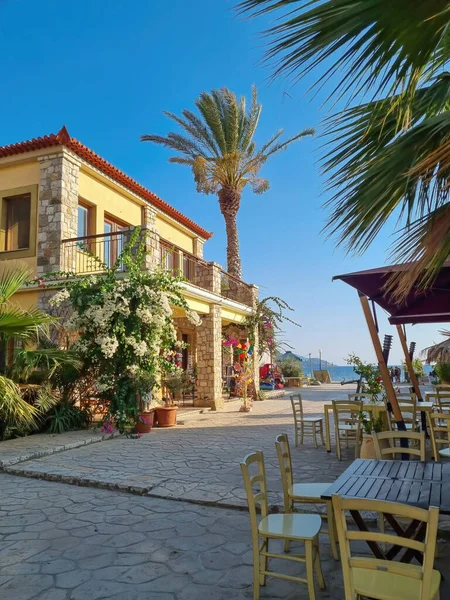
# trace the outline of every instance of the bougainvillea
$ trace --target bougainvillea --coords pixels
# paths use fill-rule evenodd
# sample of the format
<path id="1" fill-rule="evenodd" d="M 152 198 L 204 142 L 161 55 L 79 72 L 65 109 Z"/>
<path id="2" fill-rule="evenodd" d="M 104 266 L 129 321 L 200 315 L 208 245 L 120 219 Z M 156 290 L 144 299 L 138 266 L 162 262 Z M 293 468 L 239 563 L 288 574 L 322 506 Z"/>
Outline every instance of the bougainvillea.
<path id="1" fill-rule="evenodd" d="M 108 419 L 113 419 L 120 431 L 137 416 L 141 393 L 158 387 L 163 376 L 177 372 L 178 368 L 172 360 L 172 348 L 183 345 L 178 341 L 172 315 L 172 306 L 183 308 L 194 324 L 200 323 L 198 315 L 191 313 L 181 292 L 180 279 L 160 270 L 150 272 L 143 267 L 146 253 L 145 241 L 139 238 L 140 229 L 136 228 L 114 266 L 101 265 L 102 274 L 77 277 L 67 281 L 64 288 L 53 297 L 52 303 L 69 302 L 73 310 L 69 325 L 80 334 L 74 347 L 86 366 L 94 375 L 98 396 L 109 403 Z"/>

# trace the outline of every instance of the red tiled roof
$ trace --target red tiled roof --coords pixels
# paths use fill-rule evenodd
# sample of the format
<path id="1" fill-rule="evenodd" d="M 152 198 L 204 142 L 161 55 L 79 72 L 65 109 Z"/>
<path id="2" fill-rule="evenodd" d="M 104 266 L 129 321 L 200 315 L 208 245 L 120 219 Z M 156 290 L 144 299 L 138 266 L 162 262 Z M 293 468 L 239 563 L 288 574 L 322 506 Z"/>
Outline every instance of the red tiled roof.
<path id="1" fill-rule="evenodd" d="M 70 136 L 65 126 L 56 134 L 52 134 L 22 142 L 0 147 L 0 158 L 61 145 L 65 146 L 89 164 L 139 196 L 157 208 L 196 233 L 201 237 L 207 239 L 211 238 L 213 234 L 207 231 L 163 200 L 127 175 L 74 138 Z"/>

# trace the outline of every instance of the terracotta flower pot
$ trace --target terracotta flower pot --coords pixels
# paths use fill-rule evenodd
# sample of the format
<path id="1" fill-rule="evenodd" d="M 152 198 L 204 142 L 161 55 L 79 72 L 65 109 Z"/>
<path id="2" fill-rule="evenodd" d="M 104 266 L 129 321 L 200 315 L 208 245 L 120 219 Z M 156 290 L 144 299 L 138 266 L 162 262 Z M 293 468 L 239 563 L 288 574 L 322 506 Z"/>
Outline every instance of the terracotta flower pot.
<path id="1" fill-rule="evenodd" d="M 156 415 L 156 419 L 159 427 L 171 427 L 176 425 L 177 411 L 177 406 L 166 406 L 162 407 L 158 407 L 155 409 Z"/>
<path id="2" fill-rule="evenodd" d="M 153 411 L 149 413 L 139 413 L 138 418 L 135 425 L 136 433 L 142 433 L 140 434 L 150 433 L 153 426 L 154 418 L 154 413 Z"/>

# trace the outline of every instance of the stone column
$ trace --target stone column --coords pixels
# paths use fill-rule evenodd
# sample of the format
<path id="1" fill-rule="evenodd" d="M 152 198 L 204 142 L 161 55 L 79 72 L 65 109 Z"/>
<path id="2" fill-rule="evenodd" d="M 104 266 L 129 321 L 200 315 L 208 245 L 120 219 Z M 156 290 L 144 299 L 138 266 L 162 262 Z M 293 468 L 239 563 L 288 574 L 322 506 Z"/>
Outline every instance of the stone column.
<path id="1" fill-rule="evenodd" d="M 146 205 L 142 210 L 142 227 L 143 225 L 142 235 L 145 236 L 147 248 L 149 253 L 146 258 L 146 268 L 149 270 L 153 270 L 159 266 L 160 262 L 160 236 L 156 226 L 156 211 L 151 205 Z"/>
<path id="2" fill-rule="evenodd" d="M 209 406 L 214 410 L 223 408 L 224 402 L 222 391 L 222 330 L 221 305 L 211 305 L 209 314 L 202 316 L 202 324 L 197 329 L 197 359 L 198 377 L 197 381 L 198 397 L 195 402 L 196 406 Z"/>
<path id="3" fill-rule="evenodd" d="M 253 362 L 254 363 L 253 376 L 255 387 L 256 393 L 258 393 L 260 385 L 259 370 L 260 355 L 259 352 L 259 336 L 258 329 L 256 326 L 253 335 L 254 339 Z M 258 298 L 259 288 L 255 285 L 250 285 L 251 292 L 252 304 L 252 308 L 256 310 Z"/>
<path id="4" fill-rule="evenodd" d="M 41 278 L 45 273 L 57 271 L 75 271 L 76 261 L 76 247 L 63 247 L 62 240 L 77 237 L 78 197 L 78 189 L 80 161 L 77 156 L 64 149 L 54 153 L 39 157 L 40 165 L 40 179 L 38 213 L 38 229 L 37 274 Z"/>
<path id="5" fill-rule="evenodd" d="M 205 241 L 200 238 L 196 237 L 193 241 L 193 254 L 199 258 L 203 258 L 204 256 L 203 252 L 204 246 L 204 242 Z"/>

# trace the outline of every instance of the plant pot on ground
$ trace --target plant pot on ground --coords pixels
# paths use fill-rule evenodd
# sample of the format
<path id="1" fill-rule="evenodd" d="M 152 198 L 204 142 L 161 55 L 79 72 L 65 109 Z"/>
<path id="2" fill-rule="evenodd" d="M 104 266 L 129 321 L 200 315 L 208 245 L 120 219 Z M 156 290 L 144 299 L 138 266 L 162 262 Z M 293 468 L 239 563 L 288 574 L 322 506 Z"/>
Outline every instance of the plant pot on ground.
<path id="1" fill-rule="evenodd" d="M 140 412 L 136 421 L 135 429 L 137 433 L 145 434 L 150 433 L 154 423 L 154 410 L 149 412 Z"/>
<path id="2" fill-rule="evenodd" d="M 171 427 L 176 425 L 177 413 L 177 406 L 170 402 L 170 400 L 164 399 L 166 403 L 164 406 L 159 406 L 155 408 L 156 415 L 156 419 L 158 427 Z"/>

